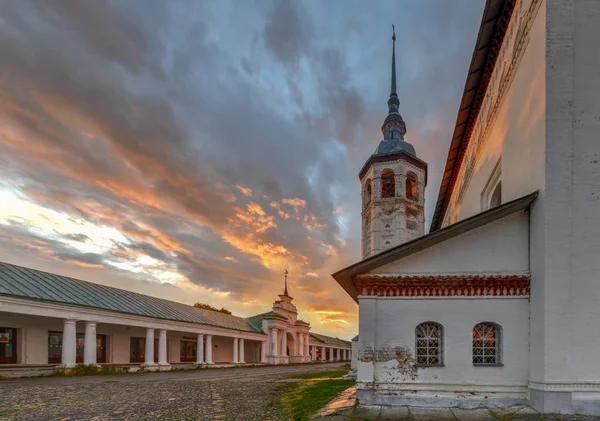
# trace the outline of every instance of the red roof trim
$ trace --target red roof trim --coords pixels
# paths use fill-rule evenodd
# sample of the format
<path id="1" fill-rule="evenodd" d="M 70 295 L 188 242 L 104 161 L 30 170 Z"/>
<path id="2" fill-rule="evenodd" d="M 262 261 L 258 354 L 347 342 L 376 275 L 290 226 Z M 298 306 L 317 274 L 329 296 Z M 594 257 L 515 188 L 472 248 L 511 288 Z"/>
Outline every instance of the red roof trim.
<path id="1" fill-rule="evenodd" d="M 443 275 L 421 276 L 367 275 L 359 275 L 354 278 L 354 284 L 359 294 L 364 296 L 395 297 L 411 296 L 416 297 L 457 296 L 528 296 L 530 291 L 530 275 L 509 275 L 483 274 L 481 275 Z"/>

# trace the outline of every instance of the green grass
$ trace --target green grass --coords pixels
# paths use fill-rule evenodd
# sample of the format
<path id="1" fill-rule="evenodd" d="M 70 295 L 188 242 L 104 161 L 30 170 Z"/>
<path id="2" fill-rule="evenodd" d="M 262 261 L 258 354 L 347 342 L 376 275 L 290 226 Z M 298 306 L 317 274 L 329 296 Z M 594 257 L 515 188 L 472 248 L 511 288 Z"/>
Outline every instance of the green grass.
<path id="1" fill-rule="evenodd" d="M 124 374 L 129 372 L 129 367 L 111 366 L 103 366 L 99 367 L 93 364 L 85 365 L 87 364 L 77 364 L 76 366 L 70 369 L 63 368 L 59 368 L 49 375 L 53 377 L 70 377 L 81 376 L 104 375 L 113 375 Z"/>
<path id="2" fill-rule="evenodd" d="M 283 387 L 284 392 L 281 398 L 281 404 L 294 421 L 307 421 L 314 414 L 340 393 L 349 387 L 355 384 L 355 380 L 323 380 L 321 381 L 309 381 L 294 383 L 286 383 Z"/>
<path id="3" fill-rule="evenodd" d="M 326 371 L 306 373 L 293 374 L 287 377 L 289 378 L 294 379 L 305 379 L 328 378 L 338 378 L 348 374 L 349 369 L 337 369 L 339 370 Z"/>

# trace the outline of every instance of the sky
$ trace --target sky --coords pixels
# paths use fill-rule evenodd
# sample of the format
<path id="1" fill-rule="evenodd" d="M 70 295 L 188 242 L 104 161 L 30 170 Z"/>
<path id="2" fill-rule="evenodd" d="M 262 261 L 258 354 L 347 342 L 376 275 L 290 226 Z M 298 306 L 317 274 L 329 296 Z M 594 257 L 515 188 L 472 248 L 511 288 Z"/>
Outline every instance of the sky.
<path id="1" fill-rule="evenodd" d="M 301 318 L 311 323 L 312 331 L 348 339 L 357 333 L 358 306 L 329 275 L 360 259 L 360 188 L 357 173 L 382 138 L 380 127 L 386 115 L 391 73 L 391 24 L 395 24 L 399 109 L 407 125 L 406 139 L 430 168 L 426 196 L 426 226 L 430 222 L 484 5 L 484 0 L 397 0 L 370 2 L 359 0 L 235 0 L 131 0 L 125 1 L 67 0 L 0 0 L 0 260 L 190 304 L 201 301 L 245 317 L 268 311 L 283 289 L 283 271 L 289 270 L 289 288 Z"/>

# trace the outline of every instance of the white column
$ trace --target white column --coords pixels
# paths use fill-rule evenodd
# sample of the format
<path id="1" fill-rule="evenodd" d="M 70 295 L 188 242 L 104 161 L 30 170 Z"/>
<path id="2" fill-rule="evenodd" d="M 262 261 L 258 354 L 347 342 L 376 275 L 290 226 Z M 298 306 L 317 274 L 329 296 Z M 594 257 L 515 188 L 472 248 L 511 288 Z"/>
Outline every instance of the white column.
<path id="1" fill-rule="evenodd" d="M 158 366 L 166 366 L 170 365 L 167 360 L 167 329 L 161 329 L 159 330 L 158 353 Z"/>
<path id="2" fill-rule="evenodd" d="M 204 363 L 204 335 L 202 334 L 198 334 L 197 337 L 197 355 L 196 364 L 200 365 Z"/>
<path id="3" fill-rule="evenodd" d="M 278 345 L 279 347 L 278 338 L 278 333 L 277 329 L 273 328 L 271 330 L 272 335 L 271 336 L 271 355 L 277 357 L 278 355 Z"/>
<path id="4" fill-rule="evenodd" d="M 311 346 L 311 359 L 312 361 L 316 360 L 316 348 L 313 344 L 313 346 Z"/>
<path id="5" fill-rule="evenodd" d="M 282 355 L 284 356 L 288 356 L 287 345 L 287 331 L 283 330 L 282 333 L 283 340 L 282 341 Z"/>
<path id="6" fill-rule="evenodd" d="M 233 354 L 232 363 L 237 364 L 238 362 L 238 340 L 237 338 L 233 338 Z"/>
<path id="7" fill-rule="evenodd" d="M 299 332 L 297 335 L 297 347 L 296 345 L 297 351 L 297 355 L 299 356 L 303 356 L 303 343 L 302 345 L 303 338 L 303 334 Z"/>
<path id="8" fill-rule="evenodd" d="M 268 342 L 264 341 L 260 343 L 260 361 L 261 363 L 265 363 L 266 361 L 266 353 L 267 343 Z"/>
<path id="9" fill-rule="evenodd" d="M 324 361 L 325 359 L 325 347 L 321 347 L 321 352 L 320 361 Z"/>
<path id="10" fill-rule="evenodd" d="M 245 339 L 241 338 L 239 340 L 239 357 L 238 359 L 239 363 L 245 363 L 245 355 L 244 344 L 244 340 Z"/>
<path id="11" fill-rule="evenodd" d="M 311 354 L 310 353 L 309 339 L 309 335 L 307 332 L 305 335 L 304 347 L 305 345 L 305 350 L 304 354 L 307 355 Z"/>
<path id="12" fill-rule="evenodd" d="M 148 328 L 146 332 L 145 347 L 145 355 L 144 362 L 141 366 L 151 366 L 155 365 L 154 360 L 154 329 Z"/>
<path id="13" fill-rule="evenodd" d="M 86 321 L 85 329 L 84 348 L 84 364 L 97 364 L 97 353 L 96 330 L 96 323 L 94 322 Z"/>
<path id="14" fill-rule="evenodd" d="M 340 350 L 338 347 L 336 350 L 335 357 L 336 361 L 339 361 L 340 359 Z"/>
<path id="15" fill-rule="evenodd" d="M 62 351 L 62 360 L 61 364 L 63 367 L 70 368 L 74 367 L 76 364 L 76 321 L 71 319 L 65 319 L 63 326 Z"/>
<path id="16" fill-rule="evenodd" d="M 212 358 L 212 335 L 206 335 L 205 354 L 205 363 L 209 365 L 210 365 L 214 364 Z"/>

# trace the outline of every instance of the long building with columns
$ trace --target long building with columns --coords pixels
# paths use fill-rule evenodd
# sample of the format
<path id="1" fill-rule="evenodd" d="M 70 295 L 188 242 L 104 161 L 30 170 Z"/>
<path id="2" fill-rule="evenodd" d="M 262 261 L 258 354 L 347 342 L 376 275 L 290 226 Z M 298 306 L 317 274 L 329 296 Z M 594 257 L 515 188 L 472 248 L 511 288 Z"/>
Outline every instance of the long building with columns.
<path id="1" fill-rule="evenodd" d="M 72 367 L 79 363 L 123 365 L 150 370 L 169 370 L 173 364 L 180 366 L 224 364 L 283 364 L 350 360 L 351 344 L 347 341 L 310 332 L 310 324 L 297 318 L 297 311 L 286 288 L 270 312 L 247 318 L 239 317 L 167 300 L 10 264 L 0 262 L 0 372 L 21 367 Z"/>

